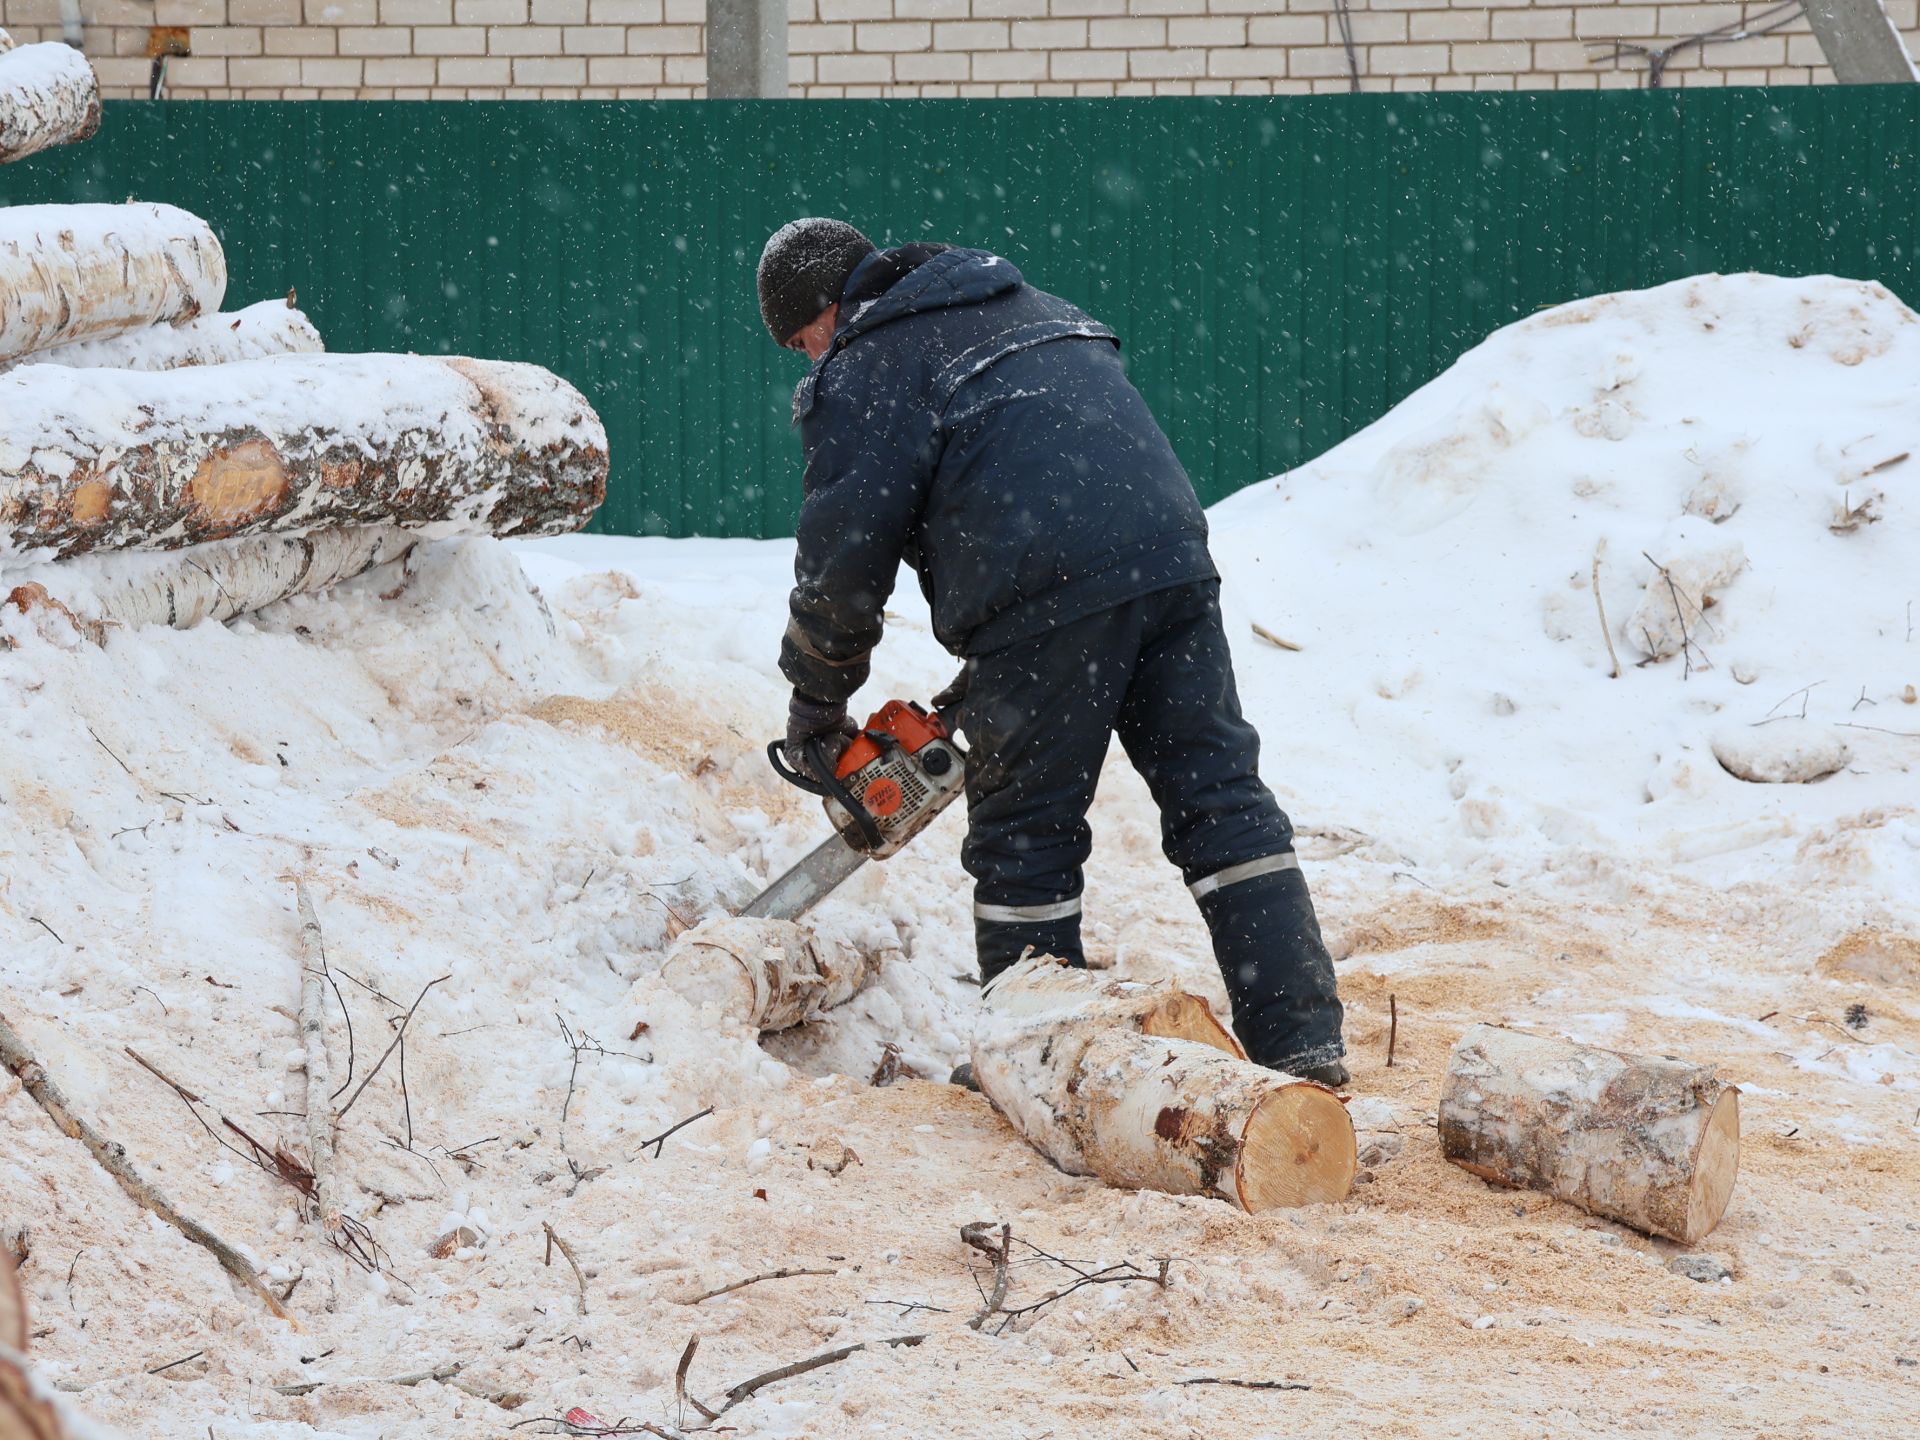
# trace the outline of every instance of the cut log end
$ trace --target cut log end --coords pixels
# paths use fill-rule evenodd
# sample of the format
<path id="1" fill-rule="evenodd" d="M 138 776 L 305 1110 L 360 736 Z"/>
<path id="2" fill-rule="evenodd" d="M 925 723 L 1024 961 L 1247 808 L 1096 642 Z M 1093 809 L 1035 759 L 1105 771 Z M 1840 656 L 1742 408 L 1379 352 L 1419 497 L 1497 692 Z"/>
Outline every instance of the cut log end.
<path id="1" fill-rule="evenodd" d="M 1729 1087 L 1718 1096 L 1708 1119 L 1696 1159 L 1687 1208 L 1684 1243 L 1692 1244 L 1712 1231 L 1722 1219 L 1730 1203 L 1737 1175 L 1740 1139 L 1738 1089 Z"/>
<path id="2" fill-rule="evenodd" d="M 1234 1036 L 1221 1024 L 1204 998 L 1186 992 L 1170 991 L 1165 993 L 1141 1019 L 1140 1032 L 1149 1037 L 1185 1040 L 1209 1046 L 1240 1059 L 1246 1059 L 1245 1051 Z"/>
<path id="3" fill-rule="evenodd" d="M 1300 1081 L 1268 1095 L 1257 1103 L 1246 1125 L 1234 1178 L 1239 1204 L 1250 1213 L 1342 1200 L 1350 1193 L 1357 1170 L 1357 1146 L 1354 1128 L 1336 1094 L 1316 1084 Z"/>

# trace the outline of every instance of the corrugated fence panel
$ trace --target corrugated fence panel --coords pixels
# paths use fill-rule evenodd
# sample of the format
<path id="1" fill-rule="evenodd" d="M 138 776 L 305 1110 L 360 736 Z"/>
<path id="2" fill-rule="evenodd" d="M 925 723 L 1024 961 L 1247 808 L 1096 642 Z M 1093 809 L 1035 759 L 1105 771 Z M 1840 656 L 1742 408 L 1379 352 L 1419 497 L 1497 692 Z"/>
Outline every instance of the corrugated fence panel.
<path id="1" fill-rule="evenodd" d="M 1375 418 L 1497 327 L 1551 304 L 1713 269 L 1849 274 L 1913 296 L 1920 227 L 1920 92 L 1909 86 L 1614 93 L 1096 101 L 539 104 L 111 104 L 99 139 L 0 170 L 0 202 L 153 199 L 204 214 L 223 235 L 237 304 L 295 288 L 334 349 L 409 349 L 533 360 L 566 375 L 594 400 L 611 432 L 615 483 L 598 528 L 630 533 L 787 534 L 797 505 L 798 447 L 787 426 L 788 398 L 805 362 L 775 349 L 760 330 L 752 273 L 766 234 L 795 215 L 843 214 L 884 244 L 935 238 L 992 248 L 1120 330 L 1133 372 L 1208 500 L 1309 459 Z"/>

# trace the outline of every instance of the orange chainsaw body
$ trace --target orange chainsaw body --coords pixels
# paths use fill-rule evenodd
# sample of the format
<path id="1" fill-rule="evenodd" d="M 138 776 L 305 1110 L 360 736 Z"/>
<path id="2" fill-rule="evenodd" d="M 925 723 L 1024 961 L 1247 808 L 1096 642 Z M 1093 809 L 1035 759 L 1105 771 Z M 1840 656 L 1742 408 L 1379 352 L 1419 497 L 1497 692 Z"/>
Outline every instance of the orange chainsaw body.
<path id="1" fill-rule="evenodd" d="M 855 817 L 837 800 L 829 796 L 824 804 L 830 820 L 848 841 L 874 858 L 884 858 L 897 852 L 950 802 L 964 785 L 964 761 L 940 716 L 909 702 L 893 700 L 876 711 L 836 764 L 836 779 L 877 825 L 882 838 L 878 846 L 868 844 Z"/>

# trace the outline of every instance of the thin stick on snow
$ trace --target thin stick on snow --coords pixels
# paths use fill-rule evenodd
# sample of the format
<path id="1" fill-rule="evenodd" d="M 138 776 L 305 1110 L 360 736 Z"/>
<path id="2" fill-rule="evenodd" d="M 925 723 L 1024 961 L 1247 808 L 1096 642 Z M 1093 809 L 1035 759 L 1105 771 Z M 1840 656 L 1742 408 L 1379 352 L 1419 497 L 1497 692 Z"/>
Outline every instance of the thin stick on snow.
<path id="1" fill-rule="evenodd" d="M 1262 1381 L 1214 1377 L 1195 1377 L 1174 1382 L 1181 1386 L 1216 1385 L 1250 1389 L 1296 1391 L 1309 1391 L 1313 1387 L 1306 1382 L 1266 1380 Z"/>
<path id="2" fill-rule="evenodd" d="M 1388 1051 L 1386 1064 L 1388 1068 L 1393 1068 L 1395 1061 L 1395 1048 L 1397 1040 L 1397 997 L 1391 993 L 1389 997 L 1390 1009 L 1390 1022 Z"/>
<path id="3" fill-rule="evenodd" d="M 839 1274 L 838 1269 L 800 1268 L 783 1268 L 755 1275 L 703 1293 L 684 1303 L 696 1305 L 713 1298 L 740 1290 L 761 1282 L 789 1278 L 813 1276 L 830 1276 Z"/>
<path id="4" fill-rule="evenodd" d="M 427 983 L 401 1019 L 394 1039 L 380 1057 L 370 1072 L 339 1112 L 335 1121 L 336 1126 L 343 1119 L 379 1072 L 404 1037 L 407 1027 L 421 1003 L 432 988 L 451 979 L 451 975 L 444 975 Z"/>
<path id="5" fill-rule="evenodd" d="M 1250 627 L 1255 635 L 1280 649 L 1291 652 L 1301 652 L 1303 647 L 1280 636 L 1254 621 Z"/>
<path id="6" fill-rule="evenodd" d="M 728 1390 L 726 1404 L 721 1407 L 721 1414 L 744 1401 L 764 1386 L 832 1364 L 873 1346 L 917 1346 L 928 1337 L 923 1333 L 857 1343 L 789 1364 L 742 1381 Z"/>
<path id="7" fill-rule="evenodd" d="M 572 1248 L 549 1224 L 543 1221 L 543 1226 L 548 1242 L 545 1264 L 550 1266 L 552 1251 L 557 1246 L 572 1269 L 578 1286 L 578 1306 L 581 1317 L 588 1314 L 586 1294 L 586 1279 Z"/>
<path id="8" fill-rule="evenodd" d="M 89 1123 L 75 1115 L 59 1087 L 4 1016 L 0 1014 L 0 1065 L 18 1078 L 23 1086 L 65 1135 L 81 1143 L 100 1166 L 114 1178 L 130 1198 L 209 1251 L 231 1275 L 255 1294 L 276 1316 L 299 1328 L 296 1320 L 261 1282 L 251 1262 L 232 1246 L 178 1210 L 168 1198 L 140 1176 L 127 1159 L 124 1147 L 107 1139 Z"/>
<path id="9" fill-rule="evenodd" d="M 675 1371 L 676 1396 L 684 1404 L 689 1404 L 709 1421 L 717 1420 L 720 1413 L 709 1408 L 692 1395 L 687 1386 L 687 1376 L 701 1340 L 700 1335 L 696 1334 L 691 1337 L 684 1348 Z M 684 1422 L 684 1410 L 680 1418 Z"/>
<path id="10" fill-rule="evenodd" d="M 665 1141 L 680 1130 L 712 1114 L 714 1107 L 710 1106 L 673 1125 L 659 1135 L 641 1143 L 640 1149 L 636 1153 L 635 1158 L 650 1146 L 654 1147 L 654 1159 L 660 1159 L 663 1153 Z"/>
<path id="11" fill-rule="evenodd" d="M 306 1073 L 306 1121 L 309 1144 L 309 1168 L 314 1178 L 315 1197 L 323 1233 L 331 1234 L 340 1226 L 341 1214 L 334 1183 L 334 1129 L 330 1059 L 326 1042 L 323 980 L 328 976 L 321 929 L 304 879 L 295 878 L 302 955 L 300 1021 Z"/>
<path id="12" fill-rule="evenodd" d="M 1591 575 L 1591 586 L 1595 597 L 1597 610 L 1611 665 L 1610 678 L 1620 679 L 1621 671 L 1604 608 L 1604 604 L 1600 589 L 1599 574 L 1601 559 L 1601 550 L 1597 547 L 1594 558 Z"/>
<path id="13" fill-rule="evenodd" d="M 965 1244 L 991 1257 L 994 1262 L 994 1287 L 982 1310 L 967 1322 L 968 1328 L 978 1331 L 985 1321 L 1000 1310 L 1006 1299 L 1009 1283 L 1009 1256 L 1011 1241 L 1010 1225 L 1002 1224 L 998 1246 L 992 1242 L 990 1222 L 975 1222 L 962 1227 L 960 1235 Z"/>

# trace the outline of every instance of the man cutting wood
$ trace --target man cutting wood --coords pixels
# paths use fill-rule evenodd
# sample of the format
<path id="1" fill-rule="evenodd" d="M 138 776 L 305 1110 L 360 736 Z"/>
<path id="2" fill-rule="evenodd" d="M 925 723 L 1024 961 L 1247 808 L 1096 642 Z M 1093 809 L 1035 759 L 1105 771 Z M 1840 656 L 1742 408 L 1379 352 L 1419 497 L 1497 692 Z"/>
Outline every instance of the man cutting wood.
<path id="1" fill-rule="evenodd" d="M 1092 849 L 1087 813 L 1114 732 L 1149 787 L 1162 815 L 1163 847 L 1198 900 L 1232 1002 L 1234 1028 L 1254 1062 L 1331 1085 L 1347 1083 L 1336 981 L 1292 843 L 1292 825 L 1257 774 L 1258 735 L 1240 712 L 1204 516 L 1189 477 L 1121 364 L 1115 333 L 1069 303 L 1030 286 L 1007 259 L 979 250 L 922 243 L 881 251 L 849 223 L 818 218 L 795 221 L 770 237 L 757 269 L 761 314 L 774 340 L 814 361 L 793 399 L 806 459 L 791 612 L 779 663 L 793 686 L 785 758 L 804 767 L 809 740 L 824 739 L 829 764 L 854 734 L 846 703 L 865 681 L 901 560 L 917 572 L 938 639 L 966 664 L 935 705 L 967 737 L 969 828 L 961 859 L 975 882 L 976 947 L 983 982 L 990 982 L 1030 948 L 1081 964 L 1082 867 Z"/>

